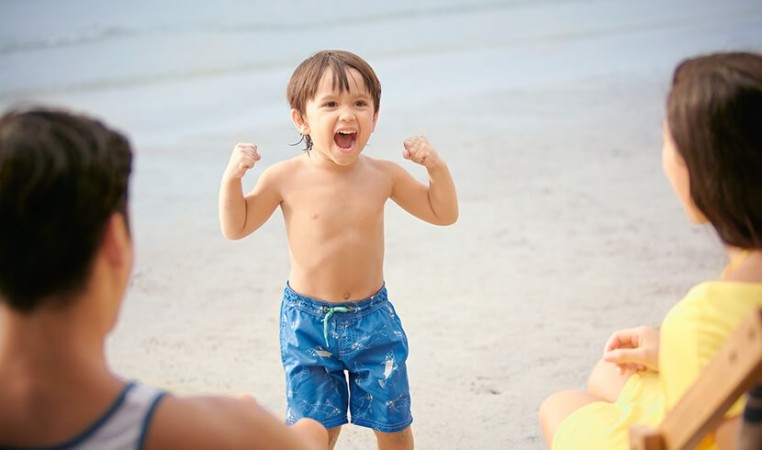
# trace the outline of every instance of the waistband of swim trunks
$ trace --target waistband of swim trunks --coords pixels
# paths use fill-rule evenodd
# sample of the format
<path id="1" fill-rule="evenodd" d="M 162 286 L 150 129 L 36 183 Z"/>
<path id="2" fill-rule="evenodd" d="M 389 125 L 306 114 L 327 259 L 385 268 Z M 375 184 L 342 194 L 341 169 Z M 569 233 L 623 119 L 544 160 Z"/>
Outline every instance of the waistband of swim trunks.
<path id="1" fill-rule="evenodd" d="M 376 310 L 388 301 L 388 297 L 386 288 L 384 283 L 376 293 L 369 297 L 361 300 L 337 303 L 324 301 L 303 295 L 294 291 L 287 282 L 284 290 L 283 303 L 287 305 L 298 309 L 302 311 L 320 316 L 325 315 L 329 309 L 337 307 L 347 307 L 350 311 L 346 314 L 363 315 L 368 314 Z"/>

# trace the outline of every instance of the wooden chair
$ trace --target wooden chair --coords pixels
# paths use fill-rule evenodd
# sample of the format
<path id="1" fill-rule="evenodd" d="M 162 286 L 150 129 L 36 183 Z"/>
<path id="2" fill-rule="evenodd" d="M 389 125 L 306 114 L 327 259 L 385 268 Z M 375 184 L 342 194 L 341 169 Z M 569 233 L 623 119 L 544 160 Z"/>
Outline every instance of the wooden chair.
<path id="1" fill-rule="evenodd" d="M 674 407 L 666 416 L 657 429 L 636 425 L 630 428 L 630 450 L 665 450 L 692 449 L 703 439 L 706 434 L 716 428 L 726 412 L 740 396 L 745 394 L 762 376 L 762 307 L 751 313 L 734 331 L 720 350 Z"/>

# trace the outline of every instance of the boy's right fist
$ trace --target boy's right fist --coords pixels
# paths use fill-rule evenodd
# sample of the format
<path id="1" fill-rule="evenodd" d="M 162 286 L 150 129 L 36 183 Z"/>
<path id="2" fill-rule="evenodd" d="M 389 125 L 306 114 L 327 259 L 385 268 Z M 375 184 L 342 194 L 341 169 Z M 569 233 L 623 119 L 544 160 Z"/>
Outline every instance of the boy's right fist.
<path id="1" fill-rule="evenodd" d="M 257 146 L 250 143 L 239 143 L 234 147 L 226 172 L 229 178 L 242 178 L 248 170 L 252 168 L 261 157 L 257 151 Z"/>

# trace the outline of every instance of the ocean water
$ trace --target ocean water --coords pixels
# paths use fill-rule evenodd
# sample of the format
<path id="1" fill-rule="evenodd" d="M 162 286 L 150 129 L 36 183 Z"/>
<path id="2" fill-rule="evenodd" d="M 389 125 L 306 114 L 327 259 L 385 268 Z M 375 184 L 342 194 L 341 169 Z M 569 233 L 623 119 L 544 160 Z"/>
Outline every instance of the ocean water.
<path id="1" fill-rule="evenodd" d="M 239 141 L 257 142 L 265 159 L 252 171 L 256 173 L 272 161 L 299 153 L 288 145 L 298 139 L 289 119 L 285 88 L 293 68 L 315 50 L 338 47 L 358 53 L 373 65 L 383 85 L 380 119 L 371 143 L 381 157 L 399 158 L 399 144 L 406 135 L 428 132 L 449 122 L 448 134 L 477 131 L 498 134 L 517 129 L 554 128 L 554 117 L 520 112 L 554 100 L 533 93 L 574 91 L 578 85 L 606 85 L 617 79 L 667 80 L 675 64 L 687 55 L 725 49 L 762 50 L 762 3 L 757 0 L 640 0 L 388 0 L 381 2 L 290 0 L 224 0 L 215 2 L 188 0 L 110 2 L 91 0 L 0 0 L 0 109 L 31 104 L 63 106 L 99 116 L 128 134 L 138 154 L 133 203 L 140 224 L 188 227 L 188 216 L 206 225 L 202 233 L 216 233 L 216 190 L 232 146 Z M 468 183 L 481 177 L 466 172 L 468 153 L 453 151 L 448 156 L 462 191 L 468 193 Z M 555 115 L 585 118 L 585 109 L 571 104 L 567 112 Z M 256 180 L 254 176 L 244 179 L 245 188 Z M 512 102 L 519 92 L 524 103 Z M 454 136 L 432 136 L 445 141 Z"/>
<path id="2" fill-rule="evenodd" d="M 357 52 L 376 67 L 384 87 L 383 104 L 404 108 L 442 97 L 450 98 L 519 86 L 563 83 L 582 77 L 648 70 L 661 65 L 671 66 L 683 54 L 725 48 L 750 48 L 762 46 L 762 3 L 756 0 L 711 1 L 535 0 L 478 1 L 458 0 L 430 0 L 373 2 L 290 0 L 276 2 L 239 0 L 211 2 L 196 0 L 109 2 L 90 0 L 1 0 L 0 5 L 0 107 L 27 102 L 55 102 L 92 111 L 118 122 L 142 139 L 172 143 L 189 131 L 236 129 L 250 122 L 277 123 L 283 119 L 285 85 L 292 69 L 309 54 L 322 48 L 343 48 Z"/>
<path id="3" fill-rule="evenodd" d="M 231 148 L 240 140 L 258 143 L 266 159 L 253 170 L 255 174 L 271 161 L 292 156 L 299 151 L 288 145 L 298 138 L 291 124 L 284 90 L 294 66 L 315 51 L 327 48 L 343 48 L 358 53 L 373 65 L 383 85 L 380 119 L 371 143 L 382 157 L 399 157 L 398 145 L 407 134 L 426 133 L 444 122 L 457 124 L 448 133 L 483 129 L 485 133 L 504 133 L 516 128 L 554 128 L 553 117 L 519 113 L 534 106 L 533 93 L 575 90 L 577 85 L 605 85 L 617 79 L 667 80 L 675 64 L 687 55 L 725 49 L 762 50 L 762 3 L 757 0 L 640 0 L 388 0 L 381 2 L 291 0 L 153 1 L 110 2 L 91 0 L 0 0 L 0 109 L 31 104 L 63 106 L 99 116 L 129 134 L 138 155 L 134 189 L 137 214 L 149 221 L 181 221 L 188 216 L 201 219 L 215 232 L 216 189 Z M 448 156 L 463 186 L 472 175 L 457 172 L 469 155 L 455 152 Z M 571 104 L 567 116 L 584 118 L 586 112 Z M 514 93 L 523 93 L 523 104 L 506 104 L 514 98 Z M 256 178 L 246 177 L 245 188 Z"/>

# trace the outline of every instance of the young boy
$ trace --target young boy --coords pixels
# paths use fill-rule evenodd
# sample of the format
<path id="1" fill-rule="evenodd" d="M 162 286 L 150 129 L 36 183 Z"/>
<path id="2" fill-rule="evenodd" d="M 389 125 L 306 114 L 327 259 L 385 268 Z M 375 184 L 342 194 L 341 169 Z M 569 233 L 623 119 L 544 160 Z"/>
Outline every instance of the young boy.
<path id="1" fill-rule="evenodd" d="M 384 204 L 390 198 L 411 214 L 432 224 L 448 225 L 457 221 L 458 209 L 455 187 L 446 163 L 424 137 L 411 137 L 404 142 L 403 157 L 426 167 L 430 179 L 426 187 L 396 163 L 361 155 L 378 119 L 381 86 L 372 68 L 361 58 L 347 51 L 321 51 L 302 62 L 293 73 L 287 91 L 292 120 L 306 145 L 306 153 L 266 168 L 248 196 L 242 193 L 241 178 L 260 158 L 255 144 L 236 144 L 222 180 L 219 208 L 222 232 L 228 239 L 241 239 L 258 229 L 280 205 L 284 217 L 292 266 L 283 298 L 281 313 L 281 352 L 286 375 L 288 424 L 302 417 L 312 417 L 328 428 L 333 446 L 343 424 L 347 423 L 347 409 L 351 412 L 352 423 L 374 429 L 380 448 L 413 448 L 408 380 L 406 371 L 407 339 L 384 287 L 383 263 L 384 249 Z"/>
<path id="2" fill-rule="evenodd" d="M 105 355 L 105 337 L 115 324 L 132 269 L 133 250 L 128 217 L 128 193 L 133 154 L 126 138 L 98 121 L 64 111 L 36 110 L 9 112 L 0 118 L 0 319 L 0 448 L 45 448 L 130 450 L 145 449 L 326 449 L 329 435 L 321 425 L 308 418 L 290 429 L 249 398 L 215 397 L 177 398 L 149 386 L 124 380 L 109 369 Z"/>

